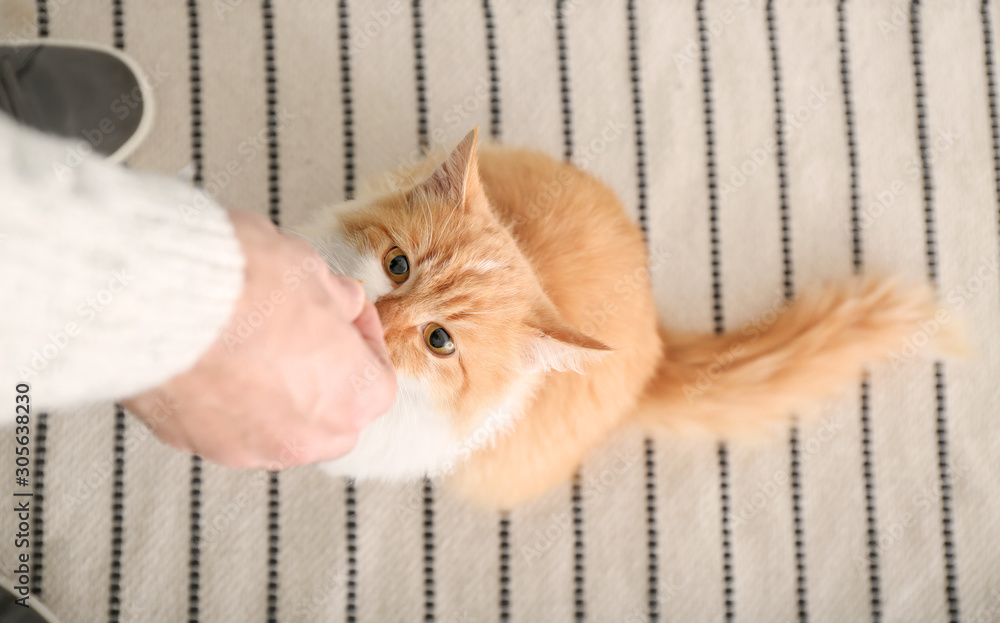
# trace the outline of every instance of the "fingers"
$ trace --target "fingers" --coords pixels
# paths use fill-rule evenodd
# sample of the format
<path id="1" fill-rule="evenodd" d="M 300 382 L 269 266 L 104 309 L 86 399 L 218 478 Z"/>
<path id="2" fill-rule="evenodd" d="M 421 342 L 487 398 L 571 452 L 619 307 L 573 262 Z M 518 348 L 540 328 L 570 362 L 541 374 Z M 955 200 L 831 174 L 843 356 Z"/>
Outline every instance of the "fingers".
<path id="1" fill-rule="evenodd" d="M 231 220 L 246 259 L 244 289 L 235 304 L 229 329 L 253 310 L 256 301 L 270 299 L 276 290 L 284 293 L 286 304 L 274 304 L 263 321 L 245 339 L 247 347 L 237 352 L 222 346 L 222 337 L 188 370 L 165 382 L 161 389 L 179 402 L 164 417 L 150 397 L 138 397 L 128 402 L 162 440 L 176 448 L 200 454 L 208 460 L 232 467 L 278 469 L 337 458 L 349 452 L 356 445 L 361 429 L 392 406 L 397 386 L 377 311 L 355 279 L 331 273 L 321 255 L 306 242 L 281 235 L 264 217 L 231 209 Z"/>
<path id="2" fill-rule="evenodd" d="M 359 435 L 358 431 L 339 435 L 307 447 L 302 453 L 295 456 L 287 466 L 302 465 L 331 460 L 341 457 L 351 451 L 357 443 Z"/>
<path id="3" fill-rule="evenodd" d="M 362 312 L 367 301 L 363 287 L 357 280 L 347 276 L 337 275 L 324 271 L 323 276 L 325 282 L 347 321 L 354 322 Z"/>
<path id="4" fill-rule="evenodd" d="M 280 443 L 268 443 L 266 448 L 255 450 L 236 450 L 223 446 L 216 448 L 208 448 L 198 454 L 205 459 L 226 467 L 242 469 L 266 469 L 270 471 L 279 471 L 292 467 L 337 459 L 351 451 L 357 443 L 359 434 L 356 430 L 335 435 L 313 435 L 304 441 L 293 441 L 285 440 Z M 174 446 L 178 449 L 191 452 L 191 449 Z"/>
<path id="5" fill-rule="evenodd" d="M 378 416 L 386 412 L 394 402 L 397 390 L 397 378 L 386 345 L 384 333 L 376 308 L 371 302 L 365 301 L 364 309 L 354 323 L 369 350 L 370 361 L 365 370 L 366 385 L 362 388 L 363 395 L 362 403 L 366 408 L 366 412 L 356 420 L 360 426 L 365 426 Z"/>
<path id="6" fill-rule="evenodd" d="M 385 352 L 386 348 L 383 328 L 374 304 L 367 300 L 363 300 L 362 308 L 357 316 L 353 319 L 353 323 L 366 341 L 373 346 L 377 346 L 379 351 Z"/>

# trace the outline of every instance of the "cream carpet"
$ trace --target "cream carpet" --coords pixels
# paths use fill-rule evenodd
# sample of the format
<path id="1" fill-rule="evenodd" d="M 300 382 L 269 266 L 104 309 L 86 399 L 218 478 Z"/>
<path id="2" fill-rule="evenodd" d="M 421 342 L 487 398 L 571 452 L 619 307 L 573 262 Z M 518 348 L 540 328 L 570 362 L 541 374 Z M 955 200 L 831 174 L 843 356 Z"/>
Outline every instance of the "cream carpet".
<path id="1" fill-rule="evenodd" d="M 240 0 L 0 0 L 0 32 L 6 39 L 44 36 L 119 44 L 147 69 L 158 107 L 155 129 L 129 166 L 192 178 L 224 203 L 258 210 L 285 224 L 352 193 L 362 181 L 399 165 L 423 144 L 452 146 L 474 125 L 506 143 L 531 146 L 568 158 L 609 183 L 648 232 L 653 279 L 662 317 L 673 326 L 708 331 L 763 323 L 788 294 L 858 271 L 896 272 L 932 280 L 969 325 L 976 351 L 969 361 L 937 363 L 904 358 L 872 371 L 866 383 L 819 408 L 794 435 L 751 446 L 622 436 L 587 460 L 577 481 L 506 517 L 470 509 L 437 486 L 351 486 L 305 467 L 270 476 L 198 464 L 153 440 L 137 421 L 107 405 L 50 414 L 33 433 L 37 456 L 32 550 L 35 593 L 66 622 L 85 621 L 635 621 L 1000 621 L 1000 260 L 997 38 L 1000 3 L 938 0 L 921 3 L 817 0 L 601 1 L 416 0 L 255 2 Z M 5 572 L 13 571 L 13 513 L 3 512 L 0 555 Z M 13 483 L 12 434 L 0 435 L 0 480 Z"/>

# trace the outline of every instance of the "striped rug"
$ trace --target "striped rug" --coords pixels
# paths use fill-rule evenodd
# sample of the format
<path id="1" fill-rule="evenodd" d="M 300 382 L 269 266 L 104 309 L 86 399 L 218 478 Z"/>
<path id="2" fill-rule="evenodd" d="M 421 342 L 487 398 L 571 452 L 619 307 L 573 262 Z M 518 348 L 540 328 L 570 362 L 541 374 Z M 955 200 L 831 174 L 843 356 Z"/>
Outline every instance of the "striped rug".
<path id="1" fill-rule="evenodd" d="M 503 516 L 470 508 L 431 481 L 398 486 L 342 482 L 305 467 L 277 474 L 230 471 L 167 449 L 129 414 L 108 403 L 42 417 L 34 433 L 33 591 L 65 621 L 434 621 L 462 623 L 489 621 L 1000 621 L 1000 134 L 997 90 L 1000 1 L 798 0 L 375 0 L 0 0 L 0 37 L 85 39 L 121 47 L 146 68 L 159 107 L 154 131 L 128 165 L 188 178 L 224 203 L 257 210 L 281 225 L 352 195 L 365 180 L 396 167 L 425 146 L 454 145 L 474 124 L 499 141 L 541 149 L 592 172 L 613 187 L 646 235 L 656 296 L 663 320 L 677 328 L 718 331 L 763 324 L 790 297 L 820 282 L 864 272 L 893 272 L 931 281 L 968 324 L 976 352 L 967 362 L 930 362 L 905 358 L 873 370 L 855 389 L 800 417 L 786 437 L 751 445 L 618 436 L 582 464 L 573 480 L 536 502 Z M 13 439 L 0 434 L 0 481 L 11 482 Z M 0 539 L 0 563 L 12 571 L 13 538 Z M 0 513 L 2 534 L 14 534 L 13 513 Z"/>

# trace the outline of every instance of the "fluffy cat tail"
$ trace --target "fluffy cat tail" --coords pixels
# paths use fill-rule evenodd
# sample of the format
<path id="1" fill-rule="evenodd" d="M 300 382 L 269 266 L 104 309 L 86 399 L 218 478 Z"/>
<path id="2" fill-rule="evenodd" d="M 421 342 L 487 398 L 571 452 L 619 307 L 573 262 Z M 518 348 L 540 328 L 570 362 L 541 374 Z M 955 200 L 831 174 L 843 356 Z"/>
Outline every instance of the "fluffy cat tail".
<path id="1" fill-rule="evenodd" d="M 955 354 L 964 350 L 959 325 L 953 313 L 939 306 L 930 286 L 905 286 L 894 280 L 866 278 L 825 286 L 764 315 L 739 330 L 719 335 L 678 335 L 661 328 L 665 351 L 657 372 L 648 385 L 635 415 L 639 424 L 645 431 L 698 432 L 730 437 L 763 432 L 769 423 L 787 421 L 795 410 L 824 399 L 858 380 L 865 365 L 888 360 L 895 366 L 928 350 L 937 354 Z"/>

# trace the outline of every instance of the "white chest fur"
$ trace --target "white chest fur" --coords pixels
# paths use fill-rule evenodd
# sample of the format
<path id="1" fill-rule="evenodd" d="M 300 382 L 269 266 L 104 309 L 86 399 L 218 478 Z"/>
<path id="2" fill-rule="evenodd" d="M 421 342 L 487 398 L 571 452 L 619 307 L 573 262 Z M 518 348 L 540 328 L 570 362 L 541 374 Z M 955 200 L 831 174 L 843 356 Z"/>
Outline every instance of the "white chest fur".
<path id="1" fill-rule="evenodd" d="M 450 417 L 436 410 L 431 397 L 418 381 L 400 375 L 398 396 L 391 409 L 362 432 L 354 449 L 345 456 L 321 465 L 328 473 L 360 479 L 405 480 L 446 474 L 456 468 L 476 450 L 490 445 L 519 417 L 525 406 L 531 399 L 540 377 L 518 382 L 503 402 L 489 412 L 474 429 L 460 437 L 456 434 Z"/>
<path id="2" fill-rule="evenodd" d="M 321 464 L 328 473 L 362 479 L 409 480 L 437 470 L 455 455 L 458 443 L 447 416 L 436 411 L 430 398 L 418 382 L 401 376 L 398 380 L 398 393 L 392 408 L 363 431 L 355 448 L 342 458 Z"/>

